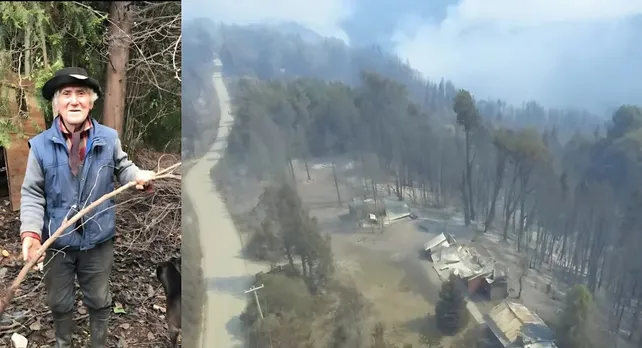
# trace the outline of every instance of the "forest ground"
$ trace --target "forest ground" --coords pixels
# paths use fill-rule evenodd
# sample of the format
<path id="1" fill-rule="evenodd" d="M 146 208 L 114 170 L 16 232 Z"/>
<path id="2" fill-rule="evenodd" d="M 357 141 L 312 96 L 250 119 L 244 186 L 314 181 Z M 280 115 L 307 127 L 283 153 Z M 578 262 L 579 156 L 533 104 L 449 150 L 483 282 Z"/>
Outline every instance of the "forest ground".
<path id="1" fill-rule="evenodd" d="M 126 192 L 116 197 L 117 231 L 114 266 L 111 276 L 111 290 L 116 313 L 112 312 L 109 328 L 110 336 L 108 343 L 110 347 L 164 347 L 169 338 L 163 310 L 166 306 L 164 292 L 155 275 L 156 264 L 175 256 L 180 256 L 181 240 L 181 182 L 172 178 L 155 182 L 153 193 L 141 193 L 134 190 Z M 11 335 L 16 332 L 28 338 L 30 347 L 52 347 L 54 343 L 53 324 L 50 313 L 45 303 L 45 294 L 42 282 L 43 275 L 42 271 L 31 271 L 0 321 L 0 346 L 11 347 Z M 8 201 L 0 201 L 0 247 L 11 255 L 0 260 L 0 289 L 6 289 L 15 278 L 23 266 L 19 236 L 19 212 L 10 211 Z M 82 304 L 82 297 L 76 281 L 76 301 L 74 346 L 82 346 L 88 343 L 89 333 L 88 313 Z M 178 154 L 164 155 L 146 151 L 135 157 L 136 163 L 143 168 L 154 170 L 160 158 L 160 167 L 164 168 L 180 160 Z"/>
<path id="2" fill-rule="evenodd" d="M 429 261 L 419 258 L 419 251 L 423 244 L 441 231 L 426 231 L 420 228 L 416 220 L 399 221 L 385 227 L 384 231 L 360 228 L 353 222 L 345 221 L 339 217 L 348 213 L 348 201 L 363 194 L 356 170 L 338 162 L 336 169 L 343 205 L 339 206 L 330 163 L 319 160 L 307 164 L 312 180 L 308 180 L 304 163 L 294 163 L 299 193 L 312 216 L 316 216 L 323 231 L 332 234 L 332 246 L 339 277 L 354 283 L 372 305 L 373 310 L 363 329 L 368 331 L 379 320 L 386 324 L 388 337 L 394 342 L 411 343 L 415 346 L 420 346 L 424 335 L 437 335 L 432 319 L 441 281 Z M 562 282 L 558 276 L 553 284 L 553 294 L 546 295 L 546 285 L 552 276 L 550 268 L 545 264 L 540 271 L 531 269 L 524 279 L 521 299 L 517 299 L 520 257 L 512 239 L 505 243 L 497 230 L 471 240 L 475 234 L 463 225 L 461 214 L 448 209 L 425 208 L 406 200 L 411 208 L 419 217 L 438 221 L 448 215 L 452 216 L 447 228 L 459 243 L 472 245 L 479 252 L 492 258 L 509 273 L 509 300 L 523 303 L 549 323 L 554 322 L 562 305 L 563 294 L 572 285 Z M 236 191 L 234 195 L 225 195 L 233 215 L 251 210 L 257 202 L 257 198 L 261 188 L 255 182 L 244 181 L 243 192 Z M 614 346 L 613 335 L 608 333 L 608 308 L 600 297 L 596 305 L 595 326 L 604 346 Z M 481 313 L 485 314 L 499 302 L 474 300 Z M 443 337 L 442 342 L 446 347 L 462 338 L 463 333 L 456 337 Z M 620 337 L 616 347 L 628 347 L 629 343 Z M 379 192 L 380 197 L 388 196 L 384 185 L 380 185 Z"/>
<path id="3" fill-rule="evenodd" d="M 354 284 L 369 302 L 370 311 L 364 323 L 363 332 L 368 335 L 378 321 L 385 322 L 387 337 L 391 342 L 412 344 L 421 347 L 426 338 L 439 337 L 432 317 L 441 285 L 441 281 L 429 262 L 419 258 L 419 251 L 424 243 L 436 235 L 437 231 L 428 232 L 419 228 L 418 221 L 408 219 L 386 226 L 383 231 L 359 228 L 354 221 L 345 221 L 339 217 L 348 213 L 348 202 L 358 195 L 358 181 L 350 176 L 351 171 L 338 164 L 336 168 L 343 205 L 339 207 L 330 164 L 318 162 L 308 164 L 312 180 L 308 180 L 303 163 L 294 163 L 299 193 L 306 207 L 310 209 L 310 215 L 316 217 L 323 232 L 331 234 L 333 251 L 338 279 L 347 284 Z M 241 179 L 238 175 L 225 175 L 220 168 L 219 179 L 231 183 L 225 195 L 231 214 L 239 216 L 253 209 L 257 202 L 262 188 L 254 181 Z M 442 338 L 443 347 L 449 347 L 451 343 L 460 341 L 467 331 L 463 331 L 459 336 Z M 429 215 L 437 219 L 439 213 Z"/>
<path id="4" fill-rule="evenodd" d="M 318 163 L 309 165 L 312 180 L 308 181 L 305 169 L 302 164 L 297 166 L 299 193 L 312 215 L 317 217 L 323 231 L 332 235 L 332 247 L 339 276 L 353 280 L 359 290 L 372 305 L 372 315 L 365 324 L 365 332 L 370 332 L 377 321 L 383 321 L 386 326 L 387 337 L 391 342 L 408 343 L 421 347 L 427 339 L 440 337 L 433 318 L 435 305 L 438 301 L 441 282 L 431 263 L 420 258 L 420 250 L 423 244 L 438 234 L 438 231 L 427 231 L 420 228 L 418 220 L 405 219 L 385 226 L 383 230 L 357 227 L 354 221 L 343 221 L 338 217 L 348 213 L 348 202 L 359 194 L 358 180 L 350 176 L 350 171 L 345 166 L 337 165 L 336 169 L 344 207 L 339 208 L 330 165 Z M 442 337 L 442 346 L 447 347 L 461 339 L 465 332 L 453 337 Z M 391 198 L 385 189 L 379 190 L 380 197 Z M 436 214 L 429 214 L 434 220 L 440 217 Z"/>
<path id="5" fill-rule="evenodd" d="M 381 319 L 385 318 L 395 328 L 408 328 L 403 322 L 415 314 L 411 308 L 430 313 L 437 302 L 440 280 L 430 262 L 418 258 L 418 249 L 441 230 L 427 232 L 419 227 L 417 221 L 409 220 L 394 223 L 384 228 L 383 233 L 357 227 L 340 222 L 339 216 L 347 213 L 347 201 L 361 193 L 359 179 L 352 175 L 359 170 L 347 170 L 337 165 L 337 175 L 339 179 L 344 209 L 339 208 L 330 165 L 309 165 L 313 181 L 308 181 L 304 166 L 299 164 L 297 179 L 301 196 L 311 210 L 311 214 L 318 217 L 325 231 L 333 235 L 333 250 L 340 268 L 349 272 L 356 281 L 360 290 L 380 308 Z M 450 210 L 422 207 L 406 198 L 406 202 L 419 217 L 443 222 L 445 216 L 451 216 L 447 229 L 459 243 L 473 246 L 477 252 L 492 259 L 509 274 L 509 300 L 523 303 L 549 323 L 554 323 L 562 308 L 564 294 L 573 285 L 557 275 L 553 284 L 554 291 L 550 295 L 546 295 L 546 287 L 553 275 L 553 269 L 546 263 L 540 270 L 530 269 L 524 279 L 521 297 L 516 299 L 519 287 L 518 281 L 520 274 L 520 256 L 511 235 L 507 243 L 503 241 L 499 231 L 493 230 L 489 233 L 474 238 L 476 233 L 463 225 L 463 214 Z M 608 332 L 609 310 L 606 300 L 598 294 L 594 316 L 595 341 L 600 340 L 600 346 L 628 347 L 631 343 L 618 336 L 617 345 L 614 344 L 614 335 Z M 500 301 L 490 301 L 474 298 L 475 303 L 482 314 L 488 313 Z M 394 334 L 412 343 L 413 330 L 397 329 Z M 394 198 L 381 186 L 377 195 L 383 198 Z M 423 332 L 430 328 L 429 320 L 424 319 Z M 414 297 L 415 293 L 424 298 L 424 306 Z M 415 323 L 422 322 L 415 318 Z"/>

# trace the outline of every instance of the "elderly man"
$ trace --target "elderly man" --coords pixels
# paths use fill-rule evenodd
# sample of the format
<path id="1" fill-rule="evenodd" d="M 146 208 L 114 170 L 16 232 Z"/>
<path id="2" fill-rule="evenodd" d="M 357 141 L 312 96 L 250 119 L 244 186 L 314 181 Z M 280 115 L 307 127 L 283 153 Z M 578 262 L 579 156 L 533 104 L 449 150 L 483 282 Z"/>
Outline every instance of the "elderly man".
<path id="1" fill-rule="evenodd" d="M 36 252 L 43 242 L 61 226 L 65 218 L 69 217 L 114 189 L 114 174 L 121 184 L 136 180 L 138 189 L 142 190 L 149 186 L 154 176 L 154 172 L 139 169 L 123 150 L 117 132 L 113 129 L 100 124 L 88 115 L 101 93 L 98 82 L 92 78 L 81 68 L 70 67 L 59 70 L 42 88 L 44 99 L 51 101 L 55 117 L 51 127 L 29 141 L 30 151 L 21 193 L 20 230 L 25 262 L 37 256 Z M 113 241 L 115 229 L 114 201 L 110 199 L 100 204 L 75 224 L 67 229 L 52 245 L 40 261 L 45 261 L 45 276 L 46 302 L 52 313 L 56 338 L 56 347 L 72 347 L 73 315 L 75 301 L 74 280 L 76 276 L 83 295 L 83 303 L 89 308 L 91 348 L 105 347 L 112 301 L 109 286 L 109 278 L 113 262 Z"/>

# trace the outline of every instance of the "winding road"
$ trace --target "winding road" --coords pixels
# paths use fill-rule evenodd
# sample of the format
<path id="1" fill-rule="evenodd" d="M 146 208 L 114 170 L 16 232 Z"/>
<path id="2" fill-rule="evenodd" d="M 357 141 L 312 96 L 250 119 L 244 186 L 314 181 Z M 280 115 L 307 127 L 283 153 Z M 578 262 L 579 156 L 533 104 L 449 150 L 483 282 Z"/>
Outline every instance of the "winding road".
<path id="1" fill-rule="evenodd" d="M 265 268 L 245 260 L 241 256 L 242 242 L 221 196 L 217 191 L 210 174 L 211 169 L 224 154 L 227 143 L 227 137 L 234 121 L 230 111 L 230 102 L 228 93 L 221 74 L 217 72 L 213 76 L 215 88 L 220 105 L 221 116 L 217 138 L 213 146 L 187 173 L 184 187 L 193 205 L 198 221 L 201 247 L 203 252 L 202 266 L 204 281 L 206 287 L 203 314 L 203 326 L 199 340 L 201 348 L 244 348 L 239 317 L 245 307 L 247 295 L 243 292 L 250 287 L 255 273 Z"/>

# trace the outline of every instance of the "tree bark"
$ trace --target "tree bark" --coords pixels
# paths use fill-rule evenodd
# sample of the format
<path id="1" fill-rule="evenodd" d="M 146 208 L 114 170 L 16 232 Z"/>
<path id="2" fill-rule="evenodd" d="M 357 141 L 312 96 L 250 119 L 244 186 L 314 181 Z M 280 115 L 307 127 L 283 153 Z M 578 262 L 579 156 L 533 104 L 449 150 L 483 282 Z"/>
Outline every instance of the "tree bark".
<path id="1" fill-rule="evenodd" d="M 104 98 L 103 117 L 103 124 L 116 130 L 122 136 L 125 118 L 126 82 L 127 75 L 126 71 L 129 58 L 129 51 L 131 44 L 130 36 L 132 23 L 132 18 L 129 7 L 132 1 L 113 1 L 110 6 L 108 38 L 108 46 L 109 60 L 107 67 Z"/>
<path id="2" fill-rule="evenodd" d="M 31 74 L 32 60 L 31 42 L 32 24 L 31 22 L 27 22 L 25 26 L 24 37 L 25 54 L 24 63 L 24 75 L 28 77 Z"/>
<path id="3" fill-rule="evenodd" d="M 342 206 L 342 202 L 337 178 L 335 168 L 335 164 L 336 163 L 332 162 L 332 169 L 333 177 L 335 185 L 337 196 L 338 202 L 340 206 Z"/>
<path id="4" fill-rule="evenodd" d="M 496 174 L 493 193 L 490 209 L 489 213 L 488 213 L 484 228 L 484 233 L 488 232 L 492 228 L 492 224 L 495 217 L 496 208 L 497 200 L 503 181 L 504 173 L 505 171 L 506 157 L 503 153 L 499 153 L 496 166 Z"/>
<path id="5" fill-rule="evenodd" d="M 470 157 L 470 148 L 471 146 L 470 131 L 466 131 L 465 137 L 466 145 L 466 174 L 467 196 L 468 200 L 467 203 L 469 206 L 469 219 L 475 221 L 476 217 L 474 208 L 474 204 L 472 182 L 472 163 Z"/>

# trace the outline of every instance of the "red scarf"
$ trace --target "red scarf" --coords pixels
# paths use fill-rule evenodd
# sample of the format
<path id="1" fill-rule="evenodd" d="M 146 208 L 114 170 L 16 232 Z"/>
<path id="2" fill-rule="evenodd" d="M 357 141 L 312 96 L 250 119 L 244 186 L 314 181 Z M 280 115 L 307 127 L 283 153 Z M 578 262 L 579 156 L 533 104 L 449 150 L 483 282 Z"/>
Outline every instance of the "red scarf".
<path id="1" fill-rule="evenodd" d="M 64 124 L 60 115 L 58 125 L 65 138 L 68 150 L 69 150 L 69 162 L 70 168 L 73 174 L 76 175 L 80 165 L 84 160 L 86 152 L 86 148 L 89 131 L 92 127 L 91 119 L 88 117 L 84 124 L 82 130 L 75 132 L 71 132 Z"/>

